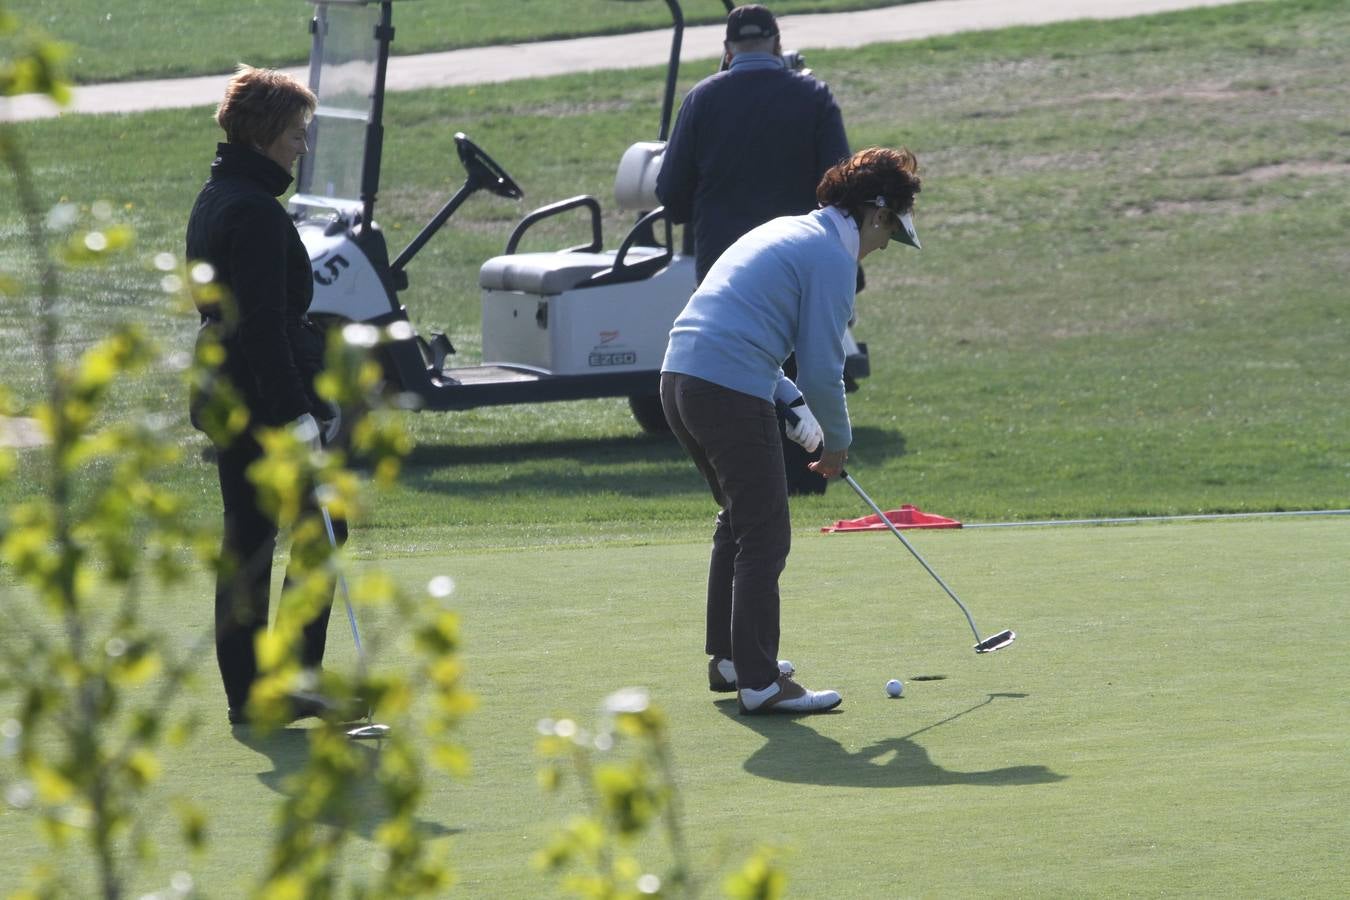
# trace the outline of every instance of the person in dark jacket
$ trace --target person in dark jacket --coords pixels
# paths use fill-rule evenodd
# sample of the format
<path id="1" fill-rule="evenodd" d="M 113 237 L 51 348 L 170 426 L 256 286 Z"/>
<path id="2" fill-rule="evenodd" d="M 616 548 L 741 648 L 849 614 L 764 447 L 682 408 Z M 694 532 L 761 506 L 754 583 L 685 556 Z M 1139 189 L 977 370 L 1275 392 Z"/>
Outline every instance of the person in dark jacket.
<path id="1" fill-rule="evenodd" d="M 851 155 L 840 109 L 825 83 L 785 65 L 777 20 L 765 6 L 752 4 L 734 8 L 728 16 L 724 46 L 726 69 L 699 82 L 685 98 L 664 155 L 655 190 L 675 223 L 693 223 L 696 280 L 701 284 L 714 262 L 742 235 L 773 218 L 807 214 L 816 208 L 816 187 L 827 169 Z M 792 493 L 824 493 L 827 482 L 806 467 L 815 457 L 791 441 L 783 441 L 784 463 Z M 784 363 L 790 376 L 796 369 L 794 357 Z"/>
<path id="2" fill-rule="evenodd" d="M 841 113 L 827 85 L 808 74 L 792 71 L 784 63 L 778 26 L 773 14 L 762 5 L 752 4 L 735 8 L 728 16 L 724 47 L 729 60 L 728 68 L 700 81 L 685 98 L 668 141 L 655 191 L 675 224 L 692 223 L 695 239 L 696 277 L 700 284 L 717 258 L 743 234 L 775 217 L 806 214 L 816 208 L 816 187 L 826 170 L 850 155 Z"/>
<path id="3" fill-rule="evenodd" d="M 336 431 L 336 413 L 314 393 L 313 381 L 322 364 L 323 335 L 306 318 L 314 291 L 307 251 L 279 198 L 291 184 L 294 163 L 306 150 L 306 128 L 317 103 L 314 94 L 297 80 L 277 71 L 239 66 L 215 115 L 228 140 L 218 145 L 210 176 L 196 199 L 186 228 L 187 259 L 210 264 L 224 300 L 201 308 L 203 332 L 214 332 L 226 354 L 214 378 L 226 381 L 245 406 L 249 417 L 247 430 L 215 448 L 224 515 L 223 562 L 215 590 L 216 654 L 226 693 L 230 724 L 247 722 L 246 703 L 258 670 L 254 639 L 268 624 L 271 569 L 278 530 L 277 521 L 263 509 L 246 470 L 263 455 L 255 429 L 288 425 L 316 451 L 323 435 Z M 330 605 L 305 626 L 301 665 L 317 669 L 323 658 Z M 292 719 L 324 713 L 328 706 L 316 696 L 298 693 L 291 698 Z M 192 405 L 193 424 L 204 429 L 197 396 Z M 339 539 L 346 539 L 345 525 L 335 522 Z"/>

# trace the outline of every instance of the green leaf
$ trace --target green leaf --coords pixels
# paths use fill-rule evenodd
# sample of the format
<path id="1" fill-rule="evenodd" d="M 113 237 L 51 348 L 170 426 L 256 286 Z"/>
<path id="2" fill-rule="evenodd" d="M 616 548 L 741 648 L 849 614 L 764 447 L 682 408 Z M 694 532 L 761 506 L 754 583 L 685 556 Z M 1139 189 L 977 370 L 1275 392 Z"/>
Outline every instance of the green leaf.
<path id="1" fill-rule="evenodd" d="M 152 753 L 142 748 L 130 754 L 125 763 L 126 772 L 137 787 L 145 787 L 157 780 L 161 770 L 160 762 Z"/>
<path id="2" fill-rule="evenodd" d="M 63 60 L 70 54 L 66 45 L 39 38 L 29 38 L 7 65 L 0 69 L 0 95 L 41 94 L 49 97 L 60 105 L 68 104 L 70 95 L 68 84 L 60 73 Z"/>

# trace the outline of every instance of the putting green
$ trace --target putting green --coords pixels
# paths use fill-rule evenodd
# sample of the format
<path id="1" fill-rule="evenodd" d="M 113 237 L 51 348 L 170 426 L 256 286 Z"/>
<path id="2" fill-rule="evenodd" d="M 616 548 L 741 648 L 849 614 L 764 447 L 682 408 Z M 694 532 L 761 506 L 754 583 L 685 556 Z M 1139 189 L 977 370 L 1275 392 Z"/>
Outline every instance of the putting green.
<path id="1" fill-rule="evenodd" d="M 977 657 L 962 614 L 888 533 L 826 536 L 801 528 L 783 583 L 783 655 L 795 662 L 803 684 L 840 689 L 845 701 L 837 713 L 801 719 L 738 717 L 732 698 L 705 690 L 701 594 L 706 545 L 686 543 L 482 552 L 402 559 L 387 569 L 411 586 L 446 573 L 458 582 L 452 601 L 463 612 L 469 681 L 482 702 L 461 733 L 475 761 L 471 778 L 435 782 L 423 813 L 425 826 L 450 842 L 461 896 L 552 896 L 555 886 L 525 864 L 576 800 L 545 795 L 535 786 L 534 727 L 539 717 L 569 715 L 592 724 L 603 696 L 620 686 L 645 685 L 670 717 L 689 842 L 702 874 L 715 879 L 759 842 L 785 847 L 792 897 L 968 896 L 988 892 L 1049 896 L 1224 893 L 1239 896 L 1338 895 L 1349 873 L 1343 850 L 1350 839 L 1343 803 L 1348 779 L 1346 705 L 1350 519 L 1298 519 L 1151 525 L 910 533 L 917 547 L 968 605 L 985 634 L 1009 626 L 1020 636 L 1008 651 Z M 235 896 L 260 859 L 285 777 L 305 752 L 299 727 L 261 740 L 228 732 L 213 668 L 206 659 L 190 697 L 209 717 L 192 746 L 165 757 L 165 791 L 191 794 L 211 815 L 212 848 L 199 863 L 163 858 L 161 875 L 186 866 L 209 896 Z M 0 816 L 0 876 L 11 885 L 36 840 L 23 815 Z M 166 620 L 195 625 L 208 608 L 204 597 L 164 601 Z M 343 618 L 334 616 L 329 666 L 352 664 Z M 366 613 L 369 643 L 393 634 L 393 624 Z M 893 676 L 908 682 L 903 699 L 887 699 L 883 684 Z M 366 863 L 367 827 L 349 854 L 354 866 Z M 638 852 L 657 871 L 667 861 L 656 844 Z"/>

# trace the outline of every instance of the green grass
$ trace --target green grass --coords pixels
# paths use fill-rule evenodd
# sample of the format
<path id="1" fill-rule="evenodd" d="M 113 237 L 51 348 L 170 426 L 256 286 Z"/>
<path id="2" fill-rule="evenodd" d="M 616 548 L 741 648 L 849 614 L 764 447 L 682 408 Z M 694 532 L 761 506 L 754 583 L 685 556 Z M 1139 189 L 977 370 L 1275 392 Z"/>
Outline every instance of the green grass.
<path id="1" fill-rule="evenodd" d="M 823 54 L 813 62 L 841 97 L 853 144 L 904 143 L 918 151 L 926 180 L 917 215 L 924 252 L 885 251 L 869 260 L 857 334 L 872 352 L 873 374 L 849 400 L 857 431 L 852 468 L 880 503 L 909 502 L 966 520 L 1350 507 L 1348 322 L 1342 282 L 1350 257 L 1342 238 L 1350 222 L 1350 156 L 1345 150 L 1350 23 L 1338 3 L 1258 3 L 1102 25 L 1082 22 Z M 676 529 L 701 532 L 709 510 L 698 479 L 675 444 L 639 434 L 622 399 L 409 416 L 418 445 L 402 487 L 379 497 L 364 527 L 390 546 L 424 548 L 538 541 L 601 541 Z M 446 328 L 467 363 L 479 352 L 477 266 L 499 250 L 523 210 L 579 192 L 609 198 L 615 163 L 629 142 L 655 134 L 661 79 L 656 69 L 391 96 L 380 215 L 394 249 L 400 248 L 460 182 L 449 136 L 465 129 L 525 185 L 526 204 L 474 197 L 408 269 L 413 283 L 403 298 L 420 328 Z M 86 345 L 116 318 L 143 322 L 170 350 L 190 347 L 195 320 L 161 300 L 148 257 L 181 246 L 183 222 L 217 139 L 206 109 L 30 123 L 22 127 L 47 197 L 108 198 L 139 231 L 141 251 L 112 269 L 71 272 L 63 314 L 68 353 Z M 165 475 L 214 515 L 214 475 L 194 457 L 203 442 L 184 422 L 183 390 L 170 372 L 128 382 L 115 403 L 118 415 L 146 407 L 170 417 L 172 438 L 188 450 L 188 462 Z M 0 329 L 10 349 L 0 361 L 0 379 L 25 400 L 38 396 L 30 305 L 12 300 L 0 310 Z M 797 505 L 812 522 L 853 515 L 857 500 L 837 490 Z M 17 236 L 7 194 L 0 197 L 4 260 L 17 260 Z M 32 490 L 32 468 L 24 467 L 0 500 Z M 549 232 L 537 249 L 579 241 L 576 234 Z M 612 247 L 621 221 L 611 210 L 606 225 Z"/>
<path id="2" fill-rule="evenodd" d="M 462 731 L 476 768 L 469 780 L 437 783 L 424 813 L 427 829 L 451 844 L 463 896 L 542 896 L 552 891 L 524 862 L 571 809 L 534 788 L 531 744 L 538 717 L 568 713 L 586 720 L 609 690 L 644 683 L 670 715 L 693 848 L 710 876 L 759 841 L 786 844 L 793 896 L 1145 895 L 1338 896 L 1346 879 L 1344 688 L 1347 575 L 1345 519 L 923 533 L 913 539 L 989 630 L 1014 626 L 1022 636 L 1008 652 L 976 658 L 959 612 L 889 535 L 820 537 L 817 526 L 865 511 L 846 488 L 794 502 L 795 547 L 784 581 L 783 648 L 808 684 L 844 692 L 842 713 L 798 722 L 739 720 L 702 688 L 701 594 L 712 503 L 676 446 L 638 433 L 621 400 L 410 416 L 417 446 L 400 487 L 377 495 L 350 544 L 361 565 L 379 559 L 410 588 L 444 572 L 457 580 L 471 684 L 483 702 Z M 909 502 L 967 521 L 1350 506 L 1346 303 L 1350 22 L 1339 2 L 1259 3 L 1122 22 L 1021 29 L 811 56 L 842 100 L 853 144 L 904 143 L 918 151 L 927 181 L 917 215 L 926 250 L 870 259 L 858 333 L 872 348 L 874 374 L 850 400 L 858 435 L 850 468 L 883 506 Z M 460 181 L 449 136 L 466 130 L 526 186 L 526 206 L 476 197 L 413 264 L 407 302 L 420 327 L 447 327 L 468 362 L 478 353 L 476 272 L 525 208 L 583 191 L 606 197 L 623 148 L 656 132 L 659 69 L 392 96 L 380 218 L 398 249 Z M 66 276 L 63 353 L 72 356 L 118 319 L 141 322 L 170 350 L 190 347 L 193 317 L 163 302 L 148 258 L 181 245 L 183 224 L 216 138 L 206 109 L 23 125 L 47 197 L 110 201 L 141 235 L 134 259 Z M 186 865 L 209 896 L 234 896 L 256 868 L 283 779 L 304 752 L 296 729 L 262 742 L 228 736 L 214 667 L 206 659 L 188 698 L 208 719 L 192 745 L 165 758 L 165 793 L 190 793 L 212 812 L 214 851 L 198 862 L 167 853 L 141 890 Z M 169 368 L 123 384 L 111 414 L 159 413 L 187 458 L 162 476 L 213 520 L 219 498 Z M 0 308 L 0 380 L 27 402 L 39 396 L 30 298 L 7 298 Z M 207 625 L 205 585 L 152 600 L 181 647 Z M 0 806 L 0 880 L 12 885 L 38 841 L 27 817 Z M 0 191 L 0 268 L 24 273 L 10 191 Z M 370 613 L 366 625 L 381 664 L 398 667 L 398 624 Z M 36 490 L 39 457 L 25 452 L 0 508 Z M 885 679 L 943 674 L 888 702 Z M 354 664 L 339 620 L 328 664 Z M 365 861 L 366 822 L 351 859 Z"/>
<path id="3" fill-rule="evenodd" d="M 82 83 L 225 72 L 241 61 L 256 65 L 296 65 L 306 60 L 309 50 L 308 24 L 314 8 L 304 0 L 239 0 L 226 4 L 204 0 L 175 0 L 171 8 L 145 0 L 7 0 L 8 9 L 73 46 L 67 63 L 73 78 Z M 452 4 L 434 1 L 394 3 L 395 53 L 404 54 L 671 27 L 671 18 L 665 3 L 655 0 L 514 0 L 506 6 L 487 0 L 457 0 Z M 906 0 L 778 0 L 772 7 L 777 15 L 841 11 L 896 5 Z M 722 22 L 726 14 L 721 0 L 685 0 L 681 4 L 687 26 Z M 786 38 L 789 47 L 796 46 L 790 33 Z"/>
<path id="4" fill-rule="evenodd" d="M 703 876 L 717 876 L 761 841 L 789 848 L 790 897 L 952 897 L 1009 892 L 1038 897 L 1211 895 L 1217 880 L 1234 897 L 1337 896 L 1349 871 L 1343 852 L 1350 828 L 1339 810 L 1348 776 L 1344 704 L 1347 569 L 1344 518 L 1095 528 L 976 530 L 911 534 L 923 554 L 965 600 L 986 633 L 1012 626 L 1021 636 L 1006 652 L 978 657 L 962 615 L 890 535 L 826 536 L 801 527 L 784 577 L 783 650 L 808 686 L 838 688 L 846 700 L 837 714 L 796 720 L 737 718 L 730 700 L 706 691 L 701 644 L 705 541 L 658 541 L 637 545 L 442 552 L 403 559 L 387 568 L 409 590 L 450 573 L 465 627 L 468 685 L 481 700 L 460 734 L 474 758 L 468 779 L 433 781 L 422 816 L 429 833 L 448 843 L 464 897 L 556 896 L 525 861 L 572 812 L 575 795 L 554 799 L 535 787 L 534 724 L 541 717 L 573 716 L 591 725 L 603 695 L 626 685 L 647 686 L 668 715 L 691 850 Z M 296 727 L 264 740 L 228 733 L 214 668 L 206 659 L 189 698 L 207 717 L 194 742 L 165 758 L 165 793 L 186 793 L 212 812 L 212 850 L 198 862 L 177 856 L 171 820 L 160 825 L 161 869 L 136 887 L 149 890 L 178 868 L 188 867 L 206 896 L 240 896 L 269 837 L 282 780 L 303 759 L 303 731 Z M 0 812 L 0 878 L 10 885 L 37 841 L 23 816 Z M 204 624 L 200 599 L 182 593 L 153 599 L 163 624 L 184 643 Z M 379 664 L 400 667 L 399 625 L 370 611 L 363 626 Z M 345 622 L 333 621 L 328 666 L 355 664 Z M 364 867 L 371 823 L 365 822 L 348 856 Z M 891 676 L 907 681 L 906 697 L 888 701 L 882 687 Z M 658 868 L 663 856 L 650 846 L 641 857 Z"/>

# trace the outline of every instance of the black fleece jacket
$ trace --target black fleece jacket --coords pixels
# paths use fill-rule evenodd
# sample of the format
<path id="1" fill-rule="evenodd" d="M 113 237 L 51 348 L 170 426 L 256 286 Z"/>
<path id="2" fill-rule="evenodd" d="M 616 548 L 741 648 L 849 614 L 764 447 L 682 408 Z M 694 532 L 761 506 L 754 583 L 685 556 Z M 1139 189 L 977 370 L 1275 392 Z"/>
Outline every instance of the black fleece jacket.
<path id="1" fill-rule="evenodd" d="M 211 305 L 201 309 L 204 318 L 221 321 L 226 358 L 223 371 L 248 404 L 252 425 L 278 426 L 307 413 L 322 414 L 311 384 L 322 362 L 313 349 L 315 336 L 305 317 L 313 297 L 313 282 L 307 252 L 290 217 L 277 200 L 293 180 L 282 167 L 256 150 L 221 142 L 209 178 L 196 199 L 187 225 L 186 250 L 188 259 L 212 264 L 216 283 L 227 290 L 226 309 Z"/>

